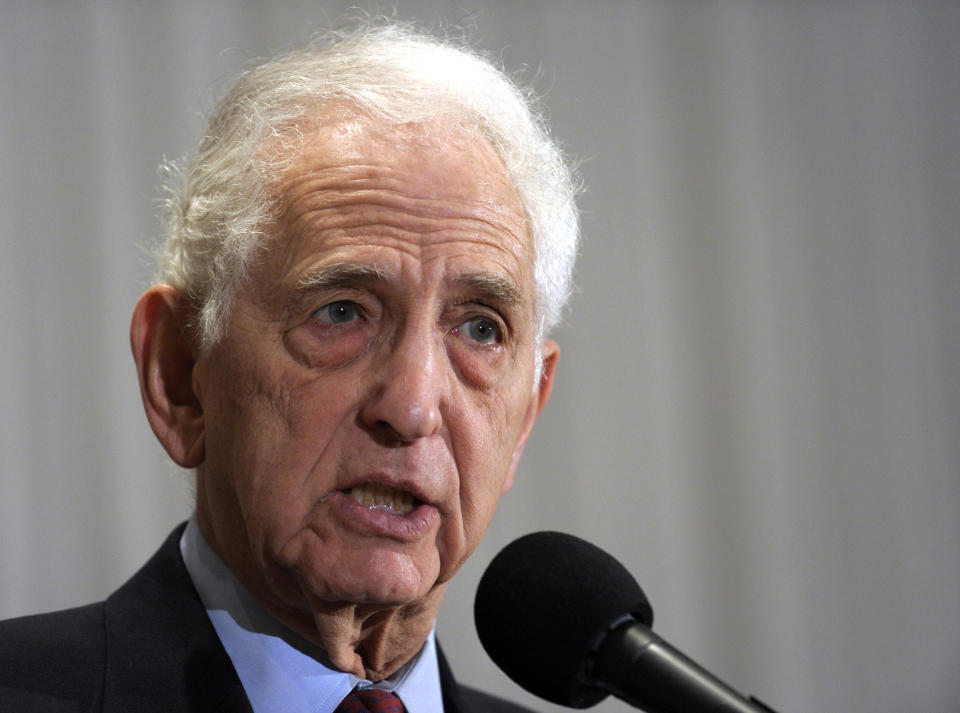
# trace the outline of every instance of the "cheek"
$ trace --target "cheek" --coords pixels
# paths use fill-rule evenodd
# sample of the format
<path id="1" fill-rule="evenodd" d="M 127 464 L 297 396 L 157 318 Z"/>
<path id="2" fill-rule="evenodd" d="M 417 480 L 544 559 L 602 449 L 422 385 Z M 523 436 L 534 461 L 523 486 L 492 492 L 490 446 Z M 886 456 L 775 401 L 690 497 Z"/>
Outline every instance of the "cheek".
<path id="1" fill-rule="evenodd" d="M 513 460 L 513 454 L 520 435 L 522 419 L 499 395 L 482 400 L 475 412 L 476 416 L 463 426 L 460 442 L 468 445 L 462 452 L 463 458 L 460 469 L 461 477 L 461 505 L 468 538 L 478 540 L 492 517 L 504 489 Z"/>
<path id="2" fill-rule="evenodd" d="M 323 471 L 317 472 L 317 466 L 330 446 L 337 426 L 344 416 L 335 407 L 343 400 L 330 388 L 322 389 L 313 381 L 303 379 L 294 370 L 274 375 L 247 374 L 248 388 L 230 403 L 232 436 L 230 468 L 247 527 L 265 537 L 271 532 L 296 527 L 327 488 Z"/>

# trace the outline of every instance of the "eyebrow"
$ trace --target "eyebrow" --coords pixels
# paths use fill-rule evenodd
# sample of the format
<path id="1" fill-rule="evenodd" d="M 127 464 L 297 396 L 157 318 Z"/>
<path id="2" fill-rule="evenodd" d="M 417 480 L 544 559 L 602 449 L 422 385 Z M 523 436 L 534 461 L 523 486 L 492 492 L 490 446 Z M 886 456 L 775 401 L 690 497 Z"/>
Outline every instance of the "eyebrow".
<path id="1" fill-rule="evenodd" d="M 521 306 L 525 303 L 523 292 L 512 280 L 502 275 L 484 272 L 462 274 L 451 282 L 474 293 L 482 300 L 489 300 L 503 305 L 516 307 Z"/>
<path id="2" fill-rule="evenodd" d="M 374 266 L 355 263 L 335 263 L 308 272 L 300 277 L 297 283 L 297 291 L 305 291 L 334 288 L 366 283 L 386 281 L 387 277 L 384 271 Z"/>

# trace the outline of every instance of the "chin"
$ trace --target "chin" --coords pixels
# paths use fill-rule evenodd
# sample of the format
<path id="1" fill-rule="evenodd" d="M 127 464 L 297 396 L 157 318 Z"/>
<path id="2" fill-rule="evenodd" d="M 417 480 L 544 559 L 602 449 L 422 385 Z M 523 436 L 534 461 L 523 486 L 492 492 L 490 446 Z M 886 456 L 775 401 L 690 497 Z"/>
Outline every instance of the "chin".
<path id="1" fill-rule="evenodd" d="M 415 603 L 426 598 L 436 587 L 439 568 L 435 559 L 429 563 L 420 563 L 403 553 L 387 552 L 383 553 L 351 553 L 341 558 L 333 565 L 319 570 L 311 568 L 298 578 L 302 585 L 307 587 L 311 598 L 330 602 L 385 606 L 401 606 Z"/>

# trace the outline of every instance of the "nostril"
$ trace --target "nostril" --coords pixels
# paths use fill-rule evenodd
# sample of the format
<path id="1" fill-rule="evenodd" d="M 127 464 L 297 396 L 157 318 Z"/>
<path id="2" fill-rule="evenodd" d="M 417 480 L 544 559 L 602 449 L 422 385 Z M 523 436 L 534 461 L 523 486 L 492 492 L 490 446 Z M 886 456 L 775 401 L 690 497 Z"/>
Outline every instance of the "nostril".
<path id="1" fill-rule="evenodd" d="M 377 440 L 384 445 L 391 446 L 395 446 L 403 444 L 405 440 L 395 427 L 389 421 L 380 419 L 374 422 L 372 430 L 376 435 Z"/>

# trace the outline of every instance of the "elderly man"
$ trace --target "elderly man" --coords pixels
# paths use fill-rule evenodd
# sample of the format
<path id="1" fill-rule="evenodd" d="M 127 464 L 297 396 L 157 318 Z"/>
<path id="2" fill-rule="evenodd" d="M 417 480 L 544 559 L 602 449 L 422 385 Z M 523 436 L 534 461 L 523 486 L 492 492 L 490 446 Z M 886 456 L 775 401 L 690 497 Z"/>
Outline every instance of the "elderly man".
<path id="1" fill-rule="evenodd" d="M 4 711 L 230 711 L 331 713 L 335 710 L 480 711 L 519 711 L 515 706 L 455 684 L 432 634 L 445 585 L 479 544 L 502 494 L 510 488 L 525 443 L 550 391 L 559 352 L 547 335 L 567 297 L 578 232 L 571 178 L 558 152 L 520 92 L 497 69 L 470 53 L 396 27 L 376 27 L 270 60 L 243 75 L 215 113 L 195 156 L 171 188 L 159 283 L 147 289 L 133 312 L 131 338 L 147 419 L 175 463 L 196 470 L 196 511 L 139 573 L 103 603 L 0 625 L 0 708 Z"/>

